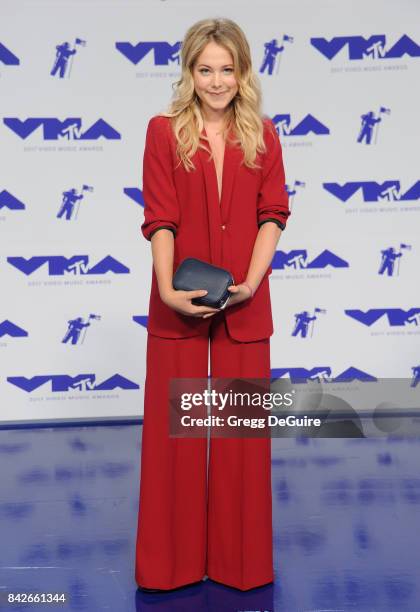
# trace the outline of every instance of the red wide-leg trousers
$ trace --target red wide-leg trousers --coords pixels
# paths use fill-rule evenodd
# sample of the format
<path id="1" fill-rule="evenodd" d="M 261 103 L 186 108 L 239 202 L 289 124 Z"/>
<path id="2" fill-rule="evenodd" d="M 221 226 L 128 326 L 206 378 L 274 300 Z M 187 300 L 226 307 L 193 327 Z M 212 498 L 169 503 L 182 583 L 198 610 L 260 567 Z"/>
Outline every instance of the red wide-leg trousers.
<path id="1" fill-rule="evenodd" d="M 141 474 L 136 553 L 135 579 L 138 585 L 149 588 L 170 589 L 201 580 L 205 575 L 218 582 L 244 591 L 273 581 L 272 509 L 271 478 L 271 438 L 210 438 L 208 465 L 207 464 L 207 438 L 169 438 L 169 379 L 174 378 L 206 378 L 208 374 L 208 351 L 210 338 L 210 365 L 212 377 L 270 378 L 270 338 L 252 342 L 238 342 L 229 337 L 223 312 L 212 316 L 208 335 L 177 339 L 171 339 L 148 335 L 144 414 L 141 455 Z"/>

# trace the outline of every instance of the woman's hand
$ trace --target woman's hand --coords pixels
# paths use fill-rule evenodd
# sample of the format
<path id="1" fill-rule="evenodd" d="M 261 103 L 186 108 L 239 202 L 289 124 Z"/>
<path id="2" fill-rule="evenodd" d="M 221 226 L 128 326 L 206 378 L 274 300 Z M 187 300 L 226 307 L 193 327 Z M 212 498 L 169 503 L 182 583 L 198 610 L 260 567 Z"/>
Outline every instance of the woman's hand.
<path id="1" fill-rule="evenodd" d="M 207 290 L 198 290 L 188 291 L 171 289 L 160 296 L 162 301 L 168 306 L 181 314 L 198 318 L 205 318 L 206 316 L 210 316 L 220 311 L 220 309 L 213 308 L 206 306 L 199 306 L 191 303 L 191 299 L 201 297 L 207 294 Z"/>
<path id="2" fill-rule="evenodd" d="M 242 284 L 232 285 L 227 288 L 232 294 L 227 303 L 226 308 L 232 306 L 248 299 L 251 297 L 251 290 L 249 286 Z M 208 314 L 204 314 L 203 318 L 207 318 L 212 316 L 216 313 L 212 313 Z"/>
<path id="3" fill-rule="evenodd" d="M 233 295 L 230 297 L 226 307 L 229 307 L 251 298 L 251 290 L 249 286 L 244 284 L 240 284 L 236 285 L 232 285 L 227 288 Z"/>

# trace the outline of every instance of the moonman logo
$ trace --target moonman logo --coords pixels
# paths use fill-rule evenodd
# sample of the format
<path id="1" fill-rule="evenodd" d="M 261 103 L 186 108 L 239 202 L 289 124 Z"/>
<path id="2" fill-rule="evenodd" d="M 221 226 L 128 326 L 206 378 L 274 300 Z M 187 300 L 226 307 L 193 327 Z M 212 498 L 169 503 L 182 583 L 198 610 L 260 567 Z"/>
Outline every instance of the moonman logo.
<path id="1" fill-rule="evenodd" d="M 73 46 L 67 41 L 60 44 L 56 45 L 56 49 L 54 63 L 50 74 L 53 76 L 58 75 L 60 79 L 65 77 L 69 78 L 72 70 L 73 62 L 75 56 L 79 49 L 86 46 L 86 41 L 80 38 L 74 38 Z"/>
<path id="2" fill-rule="evenodd" d="M 287 268 L 298 269 L 324 269 L 329 267 L 336 268 L 348 268 L 349 264 L 346 260 L 336 255 L 331 250 L 325 250 L 317 256 L 311 261 L 308 260 L 308 254 L 306 249 L 300 249 L 287 252 L 279 250 L 275 253 L 272 263 L 272 268 L 282 270 Z"/>
<path id="3" fill-rule="evenodd" d="M 342 373 L 336 376 L 332 376 L 332 368 L 328 366 L 320 366 L 307 369 L 302 367 L 294 368 L 275 368 L 271 369 L 271 375 L 272 379 L 283 378 L 290 378 L 291 383 L 303 383 L 313 381 L 332 383 L 339 382 L 351 382 L 356 380 L 366 382 L 373 382 L 377 380 L 375 377 L 359 369 L 352 366 L 343 371 Z"/>
<path id="4" fill-rule="evenodd" d="M 399 249 L 392 246 L 386 248 L 381 250 L 381 261 L 378 273 L 380 275 L 395 276 L 399 276 L 400 272 L 400 263 L 401 259 L 406 251 L 411 251 L 412 247 L 411 245 L 404 243 L 400 243 Z"/>
<path id="5" fill-rule="evenodd" d="M 330 40 L 320 37 L 314 37 L 310 39 L 311 44 L 326 58 L 331 61 L 346 47 L 348 51 L 348 60 L 380 59 L 379 60 L 391 59 L 395 60 L 406 56 L 415 58 L 420 56 L 420 46 L 408 36 L 404 34 L 393 44 L 387 48 L 386 34 L 382 35 L 373 35 L 367 38 L 360 36 L 344 36 L 334 37 Z"/>
<path id="6" fill-rule="evenodd" d="M 55 392 L 82 391 L 108 391 L 116 389 L 129 390 L 140 388 L 138 384 L 118 374 L 115 374 L 102 382 L 96 382 L 96 374 L 89 373 L 72 376 L 63 374 L 53 375 L 40 375 L 29 378 L 21 376 L 15 376 L 7 377 L 8 382 L 28 393 L 35 391 L 42 387 L 47 383 L 50 383 L 50 391 Z"/>
<path id="7" fill-rule="evenodd" d="M 56 118 L 45 118 L 41 117 L 22 120 L 12 117 L 8 117 L 3 119 L 4 124 L 23 140 L 42 127 L 43 140 L 80 140 L 84 141 L 93 140 L 97 140 L 102 137 L 107 140 L 121 140 L 121 134 L 103 119 L 99 119 L 90 127 L 84 130 L 82 128 L 82 118 L 68 118 L 62 121 Z"/>
<path id="8" fill-rule="evenodd" d="M 0 323 L 0 339 L 6 336 L 13 337 L 26 337 L 30 334 L 23 328 L 17 325 L 6 319 Z"/>
<path id="9" fill-rule="evenodd" d="M 135 45 L 128 42 L 116 42 L 115 45 L 118 51 L 131 62 L 135 65 L 139 64 L 149 53 L 153 52 L 153 60 L 155 66 L 167 66 L 170 64 L 180 64 L 180 59 L 179 54 L 181 46 L 181 42 L 180 41 L 173 44 L 161 41 L 159 42 L 140 42 Z"/>
<path id="10" fill-rule="evenodd" d="M 2 190 L 0 193 L 0 210 L 4 208 L 8 208 L 10 210 L 23 210 L 26 208 L 25 204 L 14 196 L 10 192 L 6 190 Z"/>
<path id="11" fill-rule="evenodd" d="M 20 59 L 11 51 L 3 44 L 0 41 L 0 62 L 5 65 L 9 66 L 13 66 L 20 65 Z"/>
<path id="12" fill-rule="evenodd" d="M 90 266 L 88 255 L 76 255 L 71 257 L 57 256 L 33 256 L 28 259 L 18 256 L 7 258 L 8 263 L 28 276 L 32 274 L 47 264 L 49 276 L 76 275 L 103 275 L 111 272 L 114 274 L 126 274 L 130 272 L 129 268 L 110 255 L 105 257 L 94 265 Z"/>
<path id="13" fill-rule="evenodd" d="M 317 135 L 325 135 L 330 134 L 329 128 L 311 114 L 308 114 L 294 126 L 292 126 L 292 119 L 290 114 L 277 114 L 272 118 L 279 136 L 306 136 L 310 134 Z"/>
<path id="14" fill-rule="evenodd" d="M 294 324 L 294 328 L 291 335 L 294 337 L 308 338 L 313 336 L 314 325 L 320 314 L 325 314 L 327 310 L 315 307 L 313 313 L 305 310 L 294 314 L 295 320 Z"/>
<path id="15" fill-rule="evenodd" d="M 79 345 L 84 344 L 88 327 L 89 327 L 96 321 L 101 321 L 101 316 L 94 313 L 90 313 L 84 320 L 81 316 L 68 320 L 67 325 L 67 330 L 62 340 L 62 343 L 74 345 L 79 344 Z"/>
<path id="16" fill-rule="evenodd" d="M 95 189 L 91 186 L 85 184 L 78 190 L 74 187 L 62 192 L 62 201 L 59 210 L 57 214 L 57 218 L 63 218 L 67 221 L 72 220 L 76 220 L 78 217 L 80 206 L 84 199 L 87 193 L 92 193 Z"/>
<path id="17" fill-rule="evenodd" d="M 364 143 L 368 145 L 372 144 L 372 136 L 373 138 L 373 144 L 377 144 L 378 138 L 379 128 L 385 114 L 390 116 L 391 110 L 388 108 L 381 106 L 376 114 L 371 110 L 361 115 L 361 126 L 357 140 L 358 143 Z"/>
<path id="18" fill-rule="evenodd" d="M 124 194 L 128 196 L 130 198 L 136 203 L 143 207 L 144 207 L 145 203 L 144 202 L 143 192 L 139 188 L 131 187 L 126 187 L 128 188 L 124 188 Z"/>
<path id="19" fill-rule="evenodd" d="M 401 191 L 401 185 L 399 180 L 388 180 L 381 183 L 370 181 L 361 181 L 347 182 L 342 184 L 331 182 L 327 182 L 323 183 L 323 188 L 341 201 L 346 202 L 358 192 L 361 193 L 364 202 L 377 202 L 414 201 L 420 199 L 420 182 L 419 180 L 404 192 Z"/>
<path id="20" fill-rule="evenodd" d="M 286 191 L 289 197 L 289 209 L 292 210 L 296 194 L 297 194 L 298 190 L 299 190 L 306 187 L 306 183 L 298 180 L 295 180 L 293 184 L 287 184 L 285 185 Z"/>
<path id="21" fill-rule="evenodd" d="M 371 326 L 378 322 L 381 318 L 385 318 L 391 327 L 402 326 L 414 326 L 416 327 L 420 325 L 420 308 L 410 308 L 409 310 L 405 310 L 398 308 L 377 308 L 373 309 L 370 309 L 365 312 L 357 309 L 347 309 L 344 311 L 346 315 L 367 326 Z"/>
<path id="22" fill-rule="evenodd" d="M 293 43 L 293 37 L 285 34 L 282 38 L 280 45 L 278 43 L 277 39 L 273 39 L 268 42 L 264 43 L 264 57 L 259 71 L 262 75 L 267 70 L 268 75 L 272 75 L 275 68 L 275 73 L 278 74 L 281 60 L 285 47 L 284 42 Z"/>

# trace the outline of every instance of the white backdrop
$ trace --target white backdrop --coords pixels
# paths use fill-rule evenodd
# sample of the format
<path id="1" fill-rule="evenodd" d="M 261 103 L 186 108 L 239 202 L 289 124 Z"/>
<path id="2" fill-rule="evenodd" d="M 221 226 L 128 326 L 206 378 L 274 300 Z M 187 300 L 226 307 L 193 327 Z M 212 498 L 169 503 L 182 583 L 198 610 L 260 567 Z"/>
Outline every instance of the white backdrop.
<path id="1" fill-rule="evenodd" d="M 150 117 L 166 108 L 179 70 L 176 45 L 193 22 L 206 17 L 223 16 L 235 19 L 246 33 L 263 90 L 265 111 L 277 124 L 282 144 L 293 213 L 278 245 L 270 282 L 275 330 L 270 357 L 274 375 L 289 376 L 297 368 L 307 369 L 307 376 L 333 379 L 350 368 L 357 368 L 356 376 L 410 378 L 420 364 L 420 298 L 418 294 L 419 258 L 418 120 L 420 47 L 420 6 L 415 0 L 338 2 L 303 0 L 249 3 L 238 1 L 45 1 L 2 0 L 0 7 L 0 237 L 0 277 L 2 292 L 0 319 L 0 418 L 1 422 L 141 416 L 143 409 L 147 313 L 152 261 L 149 245 L 140 234 L 143 212 L 141 167 L 146 126 Z M 390 246 L 400 255 L 379 275 L 381 258 L 393 258 Z M 272 56 L 261 73 L 265 52 Z M 296 314 L 301 320 L 300 331 L 295 329 Z M 79 198 L 72 208 L 71 191 Z M 364 122 L 363 142 L 357 142 Z"/>

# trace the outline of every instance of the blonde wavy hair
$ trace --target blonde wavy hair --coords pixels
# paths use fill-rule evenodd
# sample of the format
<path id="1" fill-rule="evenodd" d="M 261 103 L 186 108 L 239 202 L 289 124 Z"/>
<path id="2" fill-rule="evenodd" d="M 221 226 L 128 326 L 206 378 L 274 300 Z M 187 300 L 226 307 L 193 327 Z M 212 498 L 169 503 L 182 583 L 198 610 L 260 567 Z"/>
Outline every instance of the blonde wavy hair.
<path id="1" fill-rule="evenodd" d="M 260 168 L 255 162 L 257 154 L 266 151 L 263 135 L 263 116 L 261 110 L 262 97 L 259 81 L 253 71 L 249 45 L 243 31 L 234 21 L 224 18 L 199 20 L 188 29 L 181 46 L 181 58 L 182 72 L 180 80 L 173 84 L 174 94 L 168 110 L 159 114 L 171 118 L 172 127 L 177 143 L 177 156 L 188 172 L 196 168 L 191 160 L 198 148 L 202 148 L 212 155 L 211 148 L 206 148 L 200 140 L 209 138 L 200 135 L 204 125 L 199 99 L 195 92 L 193 76 L 194 65 L 205 46 L 212 41 L 229 51 L 233 59 L 234 73 L 239 90 L 226 111 L 224 131 L 225 137 L 231 129 L 235 139 L 229 139 L 229 143 L 241 146 L 243 153 L 243 163 L 250 168 Z"/>

